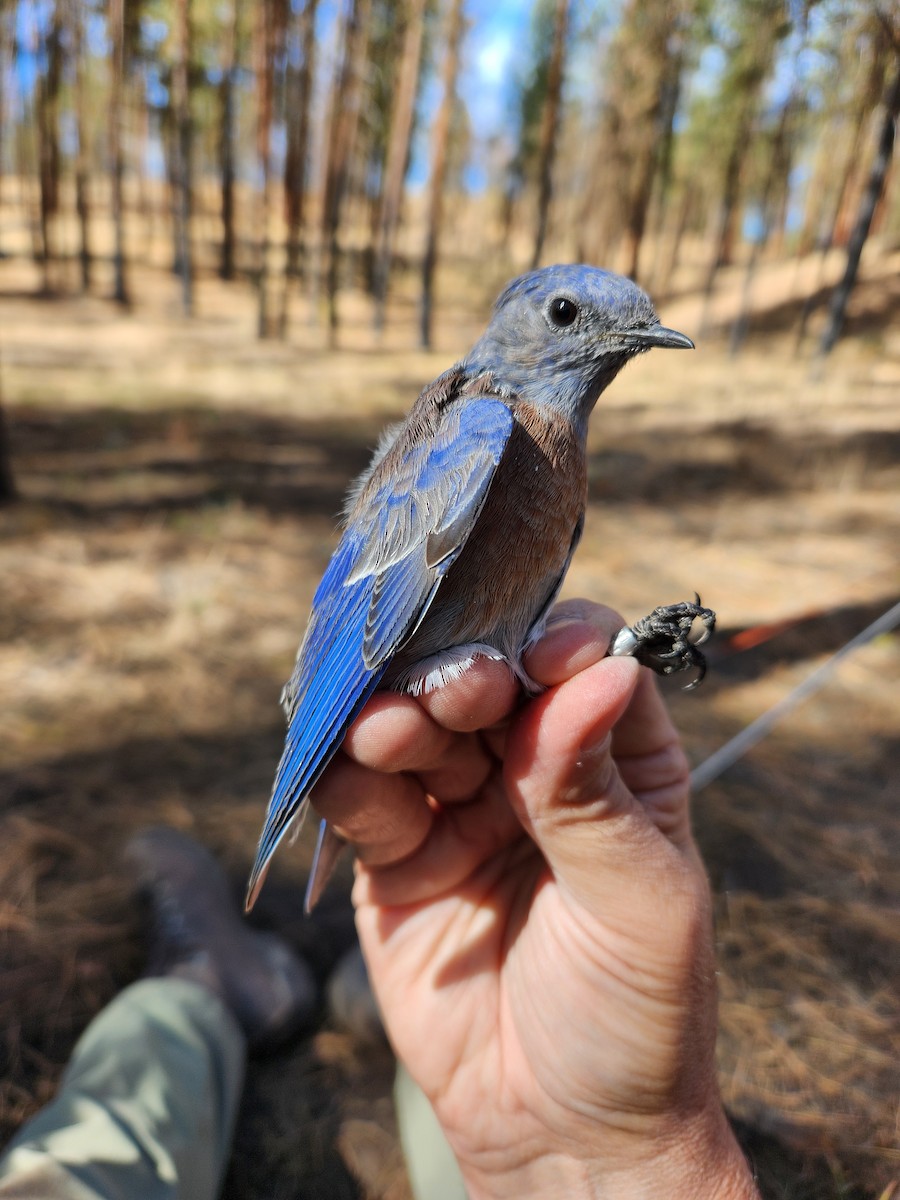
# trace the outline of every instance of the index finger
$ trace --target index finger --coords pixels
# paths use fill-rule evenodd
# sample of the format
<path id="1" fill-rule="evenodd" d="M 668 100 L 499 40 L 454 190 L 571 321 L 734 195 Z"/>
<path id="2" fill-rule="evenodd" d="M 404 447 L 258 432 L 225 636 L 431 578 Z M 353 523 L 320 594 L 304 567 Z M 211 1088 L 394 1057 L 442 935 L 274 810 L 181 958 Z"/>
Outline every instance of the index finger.
<path id="1" fill-rule="evenodd" d="M 525 667 L 531 677 L 546 687 L 556 686 L 594 665 L 606 656 L 613 637 L 625 624 L 624 619 L 612 609 L 583 599 L 572 599 L 556 604 L 548 617 L 545 632 L 525 657 Z"/>
<path id="2" fill-rule="evenodd" d="M 510 716 L 517 704 L 521 694 L 521 685 L 505 661 L 479 656 L 455 678 L 450 678 L 441 686 L 417 697 L 420 704 L 433 720 L 445 728 L 458 732 L 470 732 L 491 727 Z"/>

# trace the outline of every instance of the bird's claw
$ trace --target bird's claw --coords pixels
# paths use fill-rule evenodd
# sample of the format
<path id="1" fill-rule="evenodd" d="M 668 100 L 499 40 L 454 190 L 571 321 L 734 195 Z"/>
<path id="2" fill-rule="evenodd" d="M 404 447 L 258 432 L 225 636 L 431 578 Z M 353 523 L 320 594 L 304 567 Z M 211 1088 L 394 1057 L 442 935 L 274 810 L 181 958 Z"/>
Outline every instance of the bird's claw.
<path id="1" fill-rule="evenodd" d="M 695 669 L 698 673 L 685 689 L 690 690 L 699 685 L 706 673 L 706 658 L 698 648 L 711 637 L 715 629 L 716 613 L 702 606 L 698 595 L 694 602 L 684 602 L 658 607 L 653 612 L 620 631 L 609 652 L 614 655 L 630 655 L 659 674 L 666 676 L 685 670 Z M 699 620 L 702 624 L 701 634 L 693 641 L 689 638 L 694 622 Z"/>

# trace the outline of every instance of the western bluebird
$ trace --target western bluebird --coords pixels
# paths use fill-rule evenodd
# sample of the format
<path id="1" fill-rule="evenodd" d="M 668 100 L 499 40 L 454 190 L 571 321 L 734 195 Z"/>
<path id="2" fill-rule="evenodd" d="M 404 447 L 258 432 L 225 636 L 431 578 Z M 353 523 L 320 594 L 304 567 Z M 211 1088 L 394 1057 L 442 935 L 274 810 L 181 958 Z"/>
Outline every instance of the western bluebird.
<path id="1" fill-rule="evenodd" d="M 315 595 L 309 624 L 282 699 L 289 727 L 248 888 L 247 908 L 254 903 L 274 851 L 292 824 L 301 824 L 312 789 L 375 688 L 391 688 L 420 694 L 459 676 L 478 655 L 505 660 L 527 690 L 536 690 L 521 664 L 524 653 L 540 635 L 582 532 L 587 493 L 586 440 L 588 418 L 599 396 L 629 359 L 653 347 L 693 348 L 690 338 L 661 325 L 648 297 L 629 279 L 582 264 L 539 269 L 512 281 L 498 298 L 487 330 L 466 357 L 423 390 L 406 420 L 386 432 L 370 465 L 349 494 L 343 535 Z M 665 672 L 702 661 L 685 637 L 692 619 L 708 611 L 686 604 L 673 608 L 681 635 L 675 654 L 654 644 L 650 664 Z M 307 894 L 307 912 L 316 901 L 341 843 L 323 821 Z M 633 653 L 640 638 L 627 631 L 614 652 Z"/>

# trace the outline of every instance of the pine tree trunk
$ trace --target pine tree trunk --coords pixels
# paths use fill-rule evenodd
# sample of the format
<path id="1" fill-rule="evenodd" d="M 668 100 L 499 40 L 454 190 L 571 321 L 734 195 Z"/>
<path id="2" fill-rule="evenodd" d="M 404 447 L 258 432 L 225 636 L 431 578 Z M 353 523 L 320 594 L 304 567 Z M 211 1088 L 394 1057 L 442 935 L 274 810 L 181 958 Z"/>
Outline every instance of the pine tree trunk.
<path id="1" fill-rule="evenodd" d="M 644 136 L 634 144 L 630 157 L 631 186 L 625 220 L 626 274 L 637 281 L 640 277 L 640 259 L 655 180 L 663 165 L 670 171 L 673 125 L 680 88 L 681 61 L 670 52 L 670 38 L 658 38 L 658 30 L 653 30 L 657 35 L 651 42 L 654 52 L 651 61 L 659 84 L 650 107 L 643 112 L 643 119 L 648 128 Z M 664 209 L 664 193 L 661 193 L 660 208 Z M 663 188 L 668 187 L 668 179 L 664 179 Z"/>
<path id="2" fill-rule="evenodd" d="M 754 104 L 752 98 L 747 97 L 740 117 L 736 124 L 725 168 L 722 195 L 720 202 L 712 252 L 704 287 L 704 300 L 700 326 L 701 336 L 705 336 L 709 329 L 713 299 L 718 271 L 732 261 L 735 226 L 739 208 L 741 176 L 750 141 L 750 131 Z"/>
<path id="3" fill-rule="evenodd" d="M 175 182 L 175 216 L 178 264 L 181 280 L 183 309 L 186 316 L 192 316 L 194 307 L 193 280 L 194 273 L 191 230 L 192 190 L 193 125 L 191 111 L 191 61 L 192 51 L 191 0 L 178 0 L 176 7 L 177 51 L 172 75 L 173 95 Z"/>
<path id="4" fill-rule="evenodd" d="M 373 277 L 375 305 L 375 328 L 380 333 L 384 328 L 387 293 L 395 239 L 402 203 L 420 74 L 426 0 L 409 0 L 406 27 L 391 122 L 384 177 L 384 186 L 379 217 Z"/>
<path id="5" fill-rule="evenodd" d="M 749 143 L 750 113 L 746 108 L 744 114 L 738 123 L 727 159 L 715 238 L 705 288 L 707 294 L 712 292 L 716 275 L 721 267 L 729 265 L 732 259 L 734 236 L 734 226 L 740 195 L 740 180 Z"/>
<path id="6" fill-rule="evenodd" d="M 808 253 L 816 247 L 827 251 L 833 245 L 852 181 L 856 178 L 859 161 L 859 152 L 863 142 L 863 132 L 869 109 L 860 103 L 853 117 L 852 131 L 840 177 L 840 184 L 830 206 L 828 219 L 824 214 L 829 198 L 828 180 L 834 179 L 834 167 L 833 130 L 827 125 L 822 154 L 822 171 L 811 177 L 809 190 L 821 201 L 812 212 L 812 217 L 805 221 L 798 250 L 800 254 Z"/>
<path id="7" fill-rule="evenodd" d="M 356 139 L 366 47 L 370 0 L 352 0 L 344 19 L 341 37 L 342 49 L 332 88 L 321 207 L 320 248 L 314 280 L 315 297 L 324 281 L 328 311 L 329 340 L 331 345 L 335 343 L 339 320 L 337 297 L 339 270 L 339 228 L 351 154 Z"/>
<path id="8" fill-rule="evenodd" d="M 11 460 L 11 449 L 7 422 L 2 402 L 2 396 L 0 396 L 0 506 L 11 504 L 19 498 L 12 469 Z"/>
<path id="9" fill-rule="evenodd" d="M 848 301 L 857 277 L 862 252 L 871 227 L 873 217 L 883 192 L 894 147 L 896 122 L 900 113 L 900 52 L 894 52 L 893 77 L 886 90 L 883 103 L 884 110 L 876 154 L 871 168 L 867 185 L 861 198 L 856 220 L 847 249 L 847 261 L 843 277 L 833 293 L 829 307 L 828 320 L 819 345 L 817 358 L 824 358 L 831 350 L 840 336 L 844 323 Z"/>
<path id="10" fill-rule="evenodd" d="M 806 296 L 801 312 L 794 345 L 794 353 L 799 353 L 806 338 L 809 321 L 819 305 L 819 293 L 823 290 L 828 255 L 834 244 L 839 224 L 851 183 L 856 173 L 863 130 L 865 123 L 866 109 L 860 106 L 854 123 L 849 152 L 846 157 L 840 183 L 826 228 L 827 232 L 820 228 L 813 242 L 818 245 L 819 256 L 815 283 Z M 810 234 L 805 230 L 803 239 L 808 240 Z M 831 158 L 826 154 L 826 168 Z M 826 130 L 825 137 L 829 136 L 830 130 Z"/>
<path id="11" fill-rule="evenodd" d="M 301 274 L 302 236 L 305 214 L 305 200 L 307 185 L 310 132 L 311 103 L 315 64 L 315 23 L 318 0 L 307 0 L 299 19 L 299 65 L 289 64 L 287 69 L 286 94 L 287 147 L 284 172 L 285 214 L 287 234 L 279 330 L 283 339 L 287 332 L 290 283 Z"/>
<path id="12" fill-rule="evenodd" d="M 220 177 L 222 239 L 219 275 L 222 280 L 229 281 L 235 279 L 236 265 L 235 199 L 235 91 L 237 71 L 238 41 L 241 0 L 233 0 L 231 16 L 227 26 L 223 50 L 222 75 L 218 90 L 219 106 L 219 140 L 218 144 Z"/>
<path id="13" fill-rule="evenodd" d="M 675 137 L 675 120 L 681 95 L 685 56 L 684 38 L 679 38 L 672 53 L 668 57 L 661 90 L 659 118 L 660 133 L 656 150 L 654 193 L 652 204 L 654 215 L 652 224 L 655 246 L 655 257 L 652 274 L 654 285 L 659 276 L 662 263 L 663 234 L 666 224 L 671 187 Z M 634 264 L 636 278 L 640 246 Z"/>
<path id="14" fill-rule="evenodd" d="M 48 293 L 53 290 L 53 264 L 56 257 L 52 231 L 59 204 L 60 165 L 61 161 L 59 142 L 59 95 L 62 78 L 62 15 L 58 4 L 53 10 L 43 48 L 46 59 L 46 70 L 39 76 L 36 91 L 39 165 L 41 249 L 44 291 Z"/>
<path id="15" fill-rule="evenodd" d="M 420 339 L 422 348 L 431 348 L 433 309 L 434 276 L 437 263 L 443 216 L 443 202 L 446 174 L 449 137 L 453 111 L 456 100 L 456 89 L 460 58 L 460 49 L 464 27 L 463 0 L 450 0 L 446 31 L 446 48 L 442 74 L 443 96 L 432 130 L 431 159 L 426 240 L 422 269 L 422 297 L 420 315 Z"/>
<path id="16" fill-rule="evenodd" d="M 76 207 L 79 227 L 79 258 L 81 291 L 88 292 L 91 286 L 92 260 L 90 233 L 90 212 L 88 192 L 89 168 L 89 152 L 84 70 L 84 29 L 81 5 L 75 0 L 68 0 L 67 11 L 74 62 L 74 97 L 78 146 L 75 168 Z"/>
<path id="17" fill-rule="evenodd" d="M 6 110 L 12 107 L 6 94 L 7 80 L 7 75 L 4 70 L 0 70 L 0 215 L 2 215 L 3 193 L 3 171 L 4 135 L 6 131 L 5 122 Z M 11 46 L 11 39 L 8 27 L 8 15 L 4 8 L 0 5 L 0 63 L 6 63 L 12 61 Z M 0 245 L 0 260 L 3 256 L 2 244 Z M 2 231 L 2 220 L 0 220 L 0 231 Z"/>
<path id="18" fill-rule="evenodd" d="M 123 193 L 124 161 L 122 142 L 124 73 L 124 0 L 109 0 L 108 23 L 111 48 L 111 75 L 109 121 L 109 138 L 111 169 L 111 205 L 114 230 L 114 286 L 113 299 L 122 306 L 129 306 L 130 300 L 127 283 Z"/>
<path id="19" fill-rule="evenodd" d="M 566 44 L 569 17 L 568 0 L 557 0 L 556 5 L 552 48 L 550 57 L 546 95 L 542 119 L 538 165 L 539 178 L 537 223 L 531 263 L 531 268 L 535 269 L 540 263 L 547 231 L 552 190 L 552 179 L 558 133 L 565 60 Z"/>
<path id="20" fill-rule="evenodd" d="M 654 200 L 657 247 L 664 224 L 671 174 L 674 121 L 678 106 L 688 43 L 697 18 L 697 0 L 673 0 L 669 5 L 647 4 L 639 0 L 625 0 L 617 29 L 608 49 L 604 69 L 603 105 L 593 171 L 593 196 L 588 216 L 596 231 L 596 243 L 621 260 L 621 270 L 635 278 L 641 277 L 640 260 Z M 662 265 L 658 260 L 653 266 L 659 275 Z"/>
<path id="21" fill-rule="evenodd" d="M 11 453 L 8 426 L 0 394 L 0 506 L 9 505 L 18 498 L 11 462 Z M 4 64 L 11 60 L 8 51 L 13 39 L 11 30 L 7 24 L 8 17 L 5 8 L 0 8 L 0 63 Z M 3 146 L 2 135 L 5 130 L 4 120 L 7 107 L 9 107 L 4 89 L 7 81 L 6 71 L 0 69 L 0 168 L 2 168 L 2 160 Z M 0 182 L 2 182 L 2 169 L 0 169 Z"/>
<path id="22" fill-rule="evenodd" d="M 759 257 L 768 240 L 772 223 L 771 215 L 773 197 L 779 177 L 784 175 L 786 168 L 786 146 L 789 122 L 797 100 L 797 92 L 793 87 L 782 108 L 778 126 L 773 140 L 766 177 L 759 205 L 762 219 L 762 228 L 759 236 L 754 242 L 745 269 L 739 313 L 732 326 L 729 342 L 729 355 L 734 358 L 739 352 L 749 328 L 752 290 Z"/>
<path id="23" fill-rule="evenodd" d="M 257 272 L 258 307 L 258 335 L 262 340 L 273 335 L 270 300 L 271 280 L 270 264 L 271 246 L 270 228 L 273 184 L 271 168 L 275 62 L 283 42 L 284 23 L 287 7 L 283 0 L 261 0 L 257 9 L 259 17 L 256 32 L 256 69 L 258 104 L 257 139 L 257 157 L 262 178 L 258 221 L 259 233 Z"/>
<path id="24" fill-rule="evenodd" d="M 664 261 L 661 277 L 654 282 L 654 293 L 661 298 L 668 296 L 673 276 L 680 262 L 683 240 L 694 212 L 696 197 L 695 185 L 688 181 L 685 185 L 684 192 L 673 231 Z"/>

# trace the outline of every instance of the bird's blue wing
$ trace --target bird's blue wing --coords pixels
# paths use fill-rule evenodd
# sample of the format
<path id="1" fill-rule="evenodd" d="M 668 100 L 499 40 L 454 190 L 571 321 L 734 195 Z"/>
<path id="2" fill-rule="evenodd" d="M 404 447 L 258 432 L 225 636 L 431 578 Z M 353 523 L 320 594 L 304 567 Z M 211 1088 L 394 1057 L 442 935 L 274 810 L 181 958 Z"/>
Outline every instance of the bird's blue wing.
<path id="1" fill-rule="evenodd" d="M 459 553 L 479 513 L 512 429 L 513 417 L 508 407 L 496 399 L 479 398 L 448 405 L 429 429 L 406 423 L 392 449 L 379 460 L 349 515 L 345 532 L 316 592 L 310 620 L 284 699 L 289 726 L 248 888 L 247 907 L 252 907 L 273 852 L 291 825 L 303 821 L 311 789 L 342 742 L 344 734 L 378 684 L 392 656 L 417 627 L 433 599 L 444 573 Z"/>

